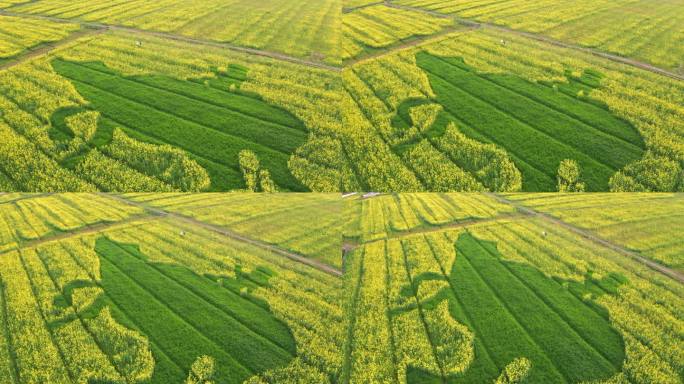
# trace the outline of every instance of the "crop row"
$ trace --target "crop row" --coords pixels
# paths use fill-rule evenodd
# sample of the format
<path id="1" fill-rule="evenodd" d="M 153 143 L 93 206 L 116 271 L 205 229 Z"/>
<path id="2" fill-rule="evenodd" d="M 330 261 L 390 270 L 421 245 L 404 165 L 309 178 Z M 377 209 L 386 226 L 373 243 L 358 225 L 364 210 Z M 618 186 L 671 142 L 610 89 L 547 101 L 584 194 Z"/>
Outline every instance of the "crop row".
<path id="1" fill-rule="evenodd" d="M 493 199 L 481 194 L 443 194 L 404 193 L 393 195 L 385 195 L 369 199 L 353 201 L 348 208 L 349 215 L 353 215 L 357 221 L 355 228 L 347 228 L 345 236 L 359 238 L 366 241 L 389 237 L 394 233 L 398 233 L 449 224 L 468 219 L 479 218 L 488 218 L 511 211 L 510 207 L 499 203 Z M 354 215 L 354 206 L 359 206 L 358 213 Z"/>

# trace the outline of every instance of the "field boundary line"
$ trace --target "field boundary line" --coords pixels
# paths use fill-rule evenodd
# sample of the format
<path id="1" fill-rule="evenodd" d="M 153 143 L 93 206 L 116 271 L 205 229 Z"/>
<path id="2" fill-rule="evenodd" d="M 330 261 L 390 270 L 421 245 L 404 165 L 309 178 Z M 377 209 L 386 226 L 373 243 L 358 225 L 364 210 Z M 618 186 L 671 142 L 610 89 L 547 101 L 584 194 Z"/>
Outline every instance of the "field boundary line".
<path id="1" fill-rule="evenodd" d="M 546 36 L 532 32 L 528 32 L 490 23 L 477 21 L 452 15 L 417 7 L 409 6 L 386 2 L 386 6 L 399 9 L 411 10 L 428 14 L 439 17 L 451 18 L 464 25 L 468 25 L 477 28 L 486 28 L 528 38 L 562 48 L 566 48 L 586 53 L 612 61 L 658 74 L 678 80 L 684 81 L 684 74 L 680 74 L 652 64 L 605 51 L 559 40 Z"/>
<path id="2" fill-rule="evenodd" d="M 245 243 L 252 245 L 317 269 L 322 272 L 341 278 L 343 274 L 342 270 L 292 251 L 280 247 L 276 245 L 240 234 L 222 226 L 205 222 L 192 217 L 150 206 L 127 199 L 123 196 L 110 194 L 100 194 L 102 196 L 117 200 L 123 203 L 141 208 L 158 216 L 166 217 L 175 219 L 206 229 L 223 236 Z"/>
<path id="3" fill-rule="evenodd" d="M 466 28 L 460 28 L 456 26 L 447 27 L 435 33 L 429 35 L 417 36 L 408 41 L 404 41 L 400 40 L 396 43 L 380 49 L 379 51 L 372 53 L 355 57 L 344 62 L 342 69 L 344 69 L 369 60 L 378 59 L 395 53 L 401 51 L 422 46 L 423 45 L 435 42 L 451 34 L 462 33 L 466 33 L 481 27 L 472 25 L 466 25 Z"/>
<path id="4" fill-rule="evenodd" d="M 684 274 L 659 263 L 642 256 L 639 252 L 631 250 L 623 246 L 616 244 L 597 235 L 595 232 L 575 226 L 549 214 L 538 211 L 508 199 L 498 194 L 492 193 L 487 193 L 502 203 L 510 205 L 528 216 L 538 217 L 549 223 L 554 224 L 568 230 L 585 239 L 621 254 L 629 257 L 653 270 L 671 278 L 681 283 L 684 283 Z"/>
<path id="5" fill-rule="evenodd" d="M 465 228 L 470 226 L 508 220 L 516 220 L 525 218 L 527 215 L 513 212 L 499 215 L 492 217 L 482 218 L 472 217 L 441 225 L 429 226 L 423 226 L 418 228 L 395 232 L 388 233 L 386 237 L 365 241 L 361 240 L 355 241 L 347 238 L 343 244 L 345 252 L 350 252 L 369 244 L 386 241 L 400 239 L 411 236 L 423 234 L 436 233 L 459 228 Z"/>
<path id="6" fill-rule="evenodd" d="M 34 248 L 38 247 L 42 245 L 84 235 L 96 233 L 131 224 L 141 224 L 150 221 L 159 219 L 163 216 L 152 214 L 142 214 L 133 216 L 125 219 L 113 222 L 101 222 L 93 224 L 89 224 L 72 231 L 61 232 L 25 241 L 18 241 L 16 246 L 0 252 L 0 256 L 11 252 Z"/>
<path id="7" fill-rule="evenodd" d="M 111 24 L 92 22 L 76 19 L 71 19 L 4 10 L 0 10 L 0 15 L 23 17 L 56 22 L 78 24 L 106 31 L 116 31 L 127 32 L 132 34 L 152 36 L 199 45 L 204 45 L 231 50 L 237 52 L 260 56 L 278 60 L 320 69 L 337 72 L 341 71 L 342 67 L 328 64 L 318 61 L 309 60 L 292 56 L 282 53 L 240 46 L 225 42 L 215 41 L 170 33 Z"/>
<path id="8" fill-rule="evenodd" d="M 0 64 L 0 71 L 9 69 L 16 66 L 24 63 L 32 59 L 47 55 L 60 48 L 83 37 L 94 36 L 102 33 L 106 31 L 106 29 L 101 27 L 88 27 L 71 33 L 63 39 L 57 41 L 40 44 L 31 48 L 28 48 L 14 57 L 9 59 L 9 61 L 3 64 Z M 0 10 L 0 15 L 5 15 L 7 11 Z M 9 16 L 15 16 L 10 14 Z"/>
<path id="9" fill-rule="evenodd" d="M 380 0 L 382 1 L 378 1 L 365 4 L 357 6 L 349 7 L 343 7 L 342 10 L 342 14 L 346 14 L 354 12 L 354 11 L 370 7 L 381 5 L 387 5 L 387 1 L 385 0 Z"/>

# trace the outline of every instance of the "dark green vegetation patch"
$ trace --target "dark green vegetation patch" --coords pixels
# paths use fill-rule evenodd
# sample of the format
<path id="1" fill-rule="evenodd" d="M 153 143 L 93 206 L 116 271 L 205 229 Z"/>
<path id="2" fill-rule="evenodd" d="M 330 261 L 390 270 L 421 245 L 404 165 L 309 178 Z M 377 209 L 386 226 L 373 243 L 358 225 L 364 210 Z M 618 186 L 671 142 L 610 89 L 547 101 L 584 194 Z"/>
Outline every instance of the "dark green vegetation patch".
<path id="1" fill-rule="evenodd" d="M 643 140 L 636 129 L 627 122 L 612 115 L 605 105 L 586 97 L 590 91 L 600 86 L 600 74 L 586 70 L 580 78 L 567 74 L 568 83 L 535 83 L 513 75 L 479 73 L 459 58 L 440 57 L 422 52 L 417 54 L 417 63 L 427 74 L 437 102 L 444 108 L 431 128 L 425 134 L 428 138 L 442 136 L 449 122 L 455 122 L 459 130 L 469 137 L 484 143 L 494 143 L 507 151 L 523 176 L 523 191 L 556 191 L 556 170 L 563 159 L 573 159 L 579 163 L 588 191 L 608 191 L 608 180 L 618 170 L 642 157 L 644 150 Z M 394 125 L 407 125 L 409 108 L 425 101 L 407 100 L 399 109 Z"/>
<path id="2" fill-rule="evenodd" d="M 269 170 L 275 182 L 282 190 L 301 191 L 307 189 L 293 177 L 288 168 L 288 159 L 293 152 L 306 141 L 308 133 L 302 122 L 285 110 L 268 104 L 255 94 L 240 90 L 239 86 L 245 78 L 246 69 L 232 65 L 227 72 L 216 72 L 216 77 L 186 81 L 159 75 L 124 76 L 98 62 L 74 62 L 57 59 L 50 62 L 57 73 L 70 80 L 88 103 L 87 108 L 101 112 L 98 130 L 90 144 L 97 147 L 107 144 L 115 127 L 121 127 L 129 136 L 142 141 L 157 144 L 168 144 L 183 149 L 209 172 L 214 191 L 244 188 L 244 181 L 239 168 L 238 153 L 245 148 L 256 153 L 263 167 Z M 64 130 L 63 120 L 66 114 L 78 111 L 56 111 L 53 123 L 68 137 L 69 133 Z"/>
<path id="3" fill-rule="evenodd" d="M 624 277 L 614 274 L 598 280 L 588 275 L 583 283 L 550 278 L 529 265 L 503 260 L 494 243 L 477 239 L 468 232 L 460 235 L 455 245 L 457 255 L 448 279 L 450 286 L 422 304 L 427 308 L 433 307 L 448 299 L 452 316 L 472 330 L 475 336 L 475 358 L 464 374 L 449 378 L 450 383 L 474 383 L 493 382 L 507 364 L 522 356 L 530 360 L 531 367 L 526 383 L 576 383 L 608 379 L 620 371 L 625 355 L 623 338 L 610 324 L 607 311 L 596 303 L 595 299 L 604 294 L 614 294 L 619 286 L 625 282 Z M 410 383 L 442 382 L 414 368 L 409 374 Z M 415 277 L 413 281 L 415 292 L 422 281 L 443 277 L 429 273 Z"/>
<path id="4" fill-rule="evenodd" d="M 182 266 L 149 262 L 136 245 L 118 243 L 101 236 L 96 242 L 96 250 L 101 262 L 101 286 L 105 292 L 92 306 L 84 311 L 81 316 L 96 316 L 104 305 L 109 306 L 116 320 L 148 337 L 155 360 L 155 368 L 151 383 L 183 383 L 193 362 L 203 354 L 216 359 L 216 383 L 240 383 L 255 374 L 287 365 L 296 353 L 295 342 L 287 326 L 273 316 L 266 304 L 251 297 L 248 291 L 266 284 L 272 272 L 261 268 L 248 274 L 237 271 L 237 278 L 201 276 Z M 72 291 L 77 288 L 95 284 L 89 281 L 75 281 L 65 288 L 64 296 L 56 300 L 56 305 L 70 306 Z"/>

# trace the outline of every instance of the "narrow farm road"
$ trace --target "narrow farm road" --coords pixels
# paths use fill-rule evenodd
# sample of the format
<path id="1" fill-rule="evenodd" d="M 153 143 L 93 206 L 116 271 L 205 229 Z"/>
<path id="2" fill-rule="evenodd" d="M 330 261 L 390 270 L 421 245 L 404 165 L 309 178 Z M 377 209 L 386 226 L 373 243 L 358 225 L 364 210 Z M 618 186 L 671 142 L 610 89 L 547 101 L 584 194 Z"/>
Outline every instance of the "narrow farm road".
<path id="1" fill-rule="evenodd" d="M 100 194 L 102 196 L 113 199 L 134 206 L 142 208 L 156 215 L 171 218 L 209 230 L 220 235 L 252 245 L 317 269 L 324 272 L 340 278 L 343 274 L 343 271 L 329 265 L 302 255 L 266 242 L 249 237 L 230 230 L 222 226 L 209 223 L 187 216 L 157 208 L 151 207 L 149 205 L 129 200 L 122 196 L 110 194 Z"/>
<path id="2" fill-rule="evenodd" d="M 337 72 L 341 71 L 341 67 L 326 64 L 322 62 L 303 59 L 276 52 L 244 47 L 221 42 L 197 38 L 171 33 L 154 31 L 95 22 L 89 22 L 76 19 L 68 19 L 51 16 L 47 16 L 0 10 L 0 15 L 15 16 L 64 23 L 74 23 L 91 28 L 109 30 L 126 32 L 131 34 L 152 36 L 194 44 L 223 48 L 238 52 L 275 59 L 305 66 Z"/>
<path id="3" fill-rule="evenodd" d="M 684 275 L 680 272 L 646 258 L 642 256 L 639 252 L 631 250 L 627 248 L 602 238 L 590 230 L 581 228 L 566 222 L 553 216 L 533 209 L 494 193 L 487 193 L 502 203 L 512 205 L 521 212 L 527 215 L 540 218 L 550 223 L 568 230 L 584 238 L 604 247 L 631 258 L 644 265 L 681 283 L 684 283 Z"/>
<path id="4" fill-rule="evenodd" d="M 10 60 L 10 61 L 0 64 L 0 70 L 5 70 L 23 63 L 31 59 L 49 54 L 51 52 L 76 40 L 84 37 L 99 34 L 107 30 L 103 28 L 95 28 L 91 27 L 74 32 L 69 35 L 65 38 L 56 42 L 46 43 L 32 49 L 28 49 Z M 4 11 L 0 11 L 1 15 Z"/>
<path id="5" fill-rule="evenodd" d="M 575 44 L 565 42 L 535 33 L 527 32 L 489 23 L 475 21 L 420 8 L 387 2 L 384 4 L 389 7 L 400 9 L 410 10 L 424 13 L 439 17 L 453 18 L 462 24 L 477 27 L 487 28 L 503 32 L 525 37 L 556 46 L 584 52 L 615 62 L 631 66 L 675 79 L 684 81 L 684 74 L 680 74 L 648 63 L 599 50 Z"/>
<path id="6" fill-rule="evenodd" d="M 62 232 L 48 235 L 34 239 L 18 243 L 16 247 L 1 251 L 0 255 L 14 251 L 29 248 L 34 248 L 38 246 L 79 236 L 101 232 L 115 228 L 124 226 L 137 225 L 161 218 L 163 216 L 151 214 L 145 214 L 141 215 L 136 215 L 122 220 L 111 222 L 103 222 L 87 225 L 72 231 Z"/>

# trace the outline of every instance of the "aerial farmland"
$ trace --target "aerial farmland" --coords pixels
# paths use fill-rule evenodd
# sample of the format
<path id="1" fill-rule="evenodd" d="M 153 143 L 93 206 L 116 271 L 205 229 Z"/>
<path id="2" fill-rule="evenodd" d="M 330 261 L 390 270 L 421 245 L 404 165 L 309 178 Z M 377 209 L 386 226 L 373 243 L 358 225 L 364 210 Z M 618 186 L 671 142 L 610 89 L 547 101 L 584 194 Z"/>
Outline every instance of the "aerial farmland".
<path id="1" fill-rule="evenodd" d="M 2 145 L 0 183 L 4 190 L 24 191 L 187 192 L 244 190 L 293 192 L 372 191 L 439 191 L 550 192 L 559 190 L 672 192 L 684 189 L 684 114 L 682 5 L 680 0 L 577 2 L 553 0 L 532 4 L 516 1 L 341 1 L 313 0 L 250 2 L 242 1 L 15 1 L 0 2 L 0 92 Z"/>
<path id="2" fill-rule="evenodd" d="M 681 383 L 683 346 L 680 336 L 684 276 L 681 261 L 682 238 L 676 235 L 682 196 L 674 194 L 594 195 L 578 202 L 575 194 L 386 194 L 374 196 L 327 194 L 203 194 L 149 193 L 141 194 L 8 194 L 0 196 L 0 348 L 0 383 L 305 383 L 579 383 L 584 382 Z M 634 232 L 634 208 L 646 211 L 646 232 Z M 581 206 L 568 215 L 566 207 Z"/>
<path id="3" fill-rule="evenodd" d="M 684 0 L 0 0 L 0 384 L 684 384 Z"/>

